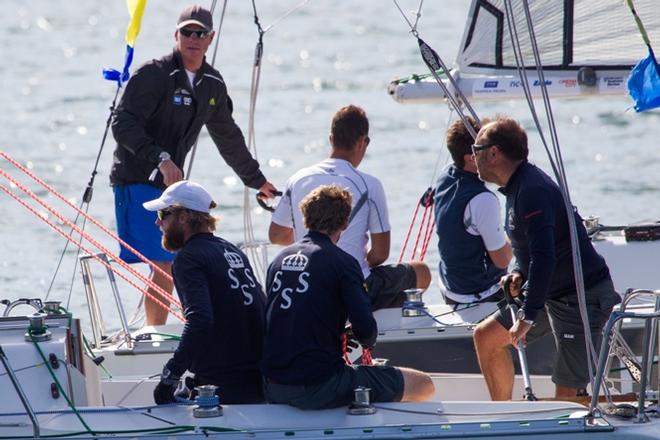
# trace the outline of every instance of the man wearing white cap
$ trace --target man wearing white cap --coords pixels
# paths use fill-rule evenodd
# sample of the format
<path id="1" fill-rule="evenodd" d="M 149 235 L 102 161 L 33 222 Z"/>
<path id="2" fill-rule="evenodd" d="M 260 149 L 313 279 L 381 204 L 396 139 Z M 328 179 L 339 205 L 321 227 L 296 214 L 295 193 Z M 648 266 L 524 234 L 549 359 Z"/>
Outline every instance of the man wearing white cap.
<path id="1" fill-rule="evenodd" d="M 184 309 L 186 319 L 179 346 L 165 366 L 159 383 L 153 392 L 156 404 L 174 403 L 174 392 L 182 374 L 187 370 L 195 374 L 194 386 L 210 384 L 218 386 L 218 393 L 223 403 L 257 403 L 263 401 L 262 382 L 259 367 L 262 353 L 265 297 L 247 258 L 240 249 L 222 238 L 212 235 L 218 220 L 209 213 L 216 205 L 209 193 L 200 185 L 184 180 L 170 185 L 159 198 L 143 203 L 145 210 L 157 212 L 157 223 L 162 231 L 162 246 L 170 251 L 177 252 L 173 265 L 174 284 Z"/>
<path id="2" fill-rule="evenodd" d="M 182 170 L 187 154 L 195 143 L 202 127 L 206 126 L 221 156 L 248 187 L 257 189 L 268 197 L 274 196 L 275 187 L 261 173 L 259 164 L 250 154 L 241 131 L 232 117 L 233 106 L 221 74 L 205 61 L 205 54 L 214 37 L 211 11 L 195 4 L 183 10 L 179 17 L 174 35 L 176 43 L 173 53 L 160 59 L 149 61 L 137 70 L 129 82 L 115 113 L 111 128 L 117 143 L 114 154 L 110 180 L 115 196 L 115 207 L 118 233 L 121 238 L 166 272 L 170 272 L 173 255 L 159 247 L 160 233 L 154 225 L 155 215 L 144 211 L 141 206 L 142 202 L 159 197 L 164 188 L 183 178 Z M 147 325 L 165 324 L 168 311 L 146 297 L 145 304 Z M 150 279 L 170 294 L 173 287 L 167 278 L 154 271 Z M 136 263 L 142 260 L 122 246 L 120 256 L 127 263 Z M 151 289 L 150 293 L 167 303 L 157 292 Z"/>

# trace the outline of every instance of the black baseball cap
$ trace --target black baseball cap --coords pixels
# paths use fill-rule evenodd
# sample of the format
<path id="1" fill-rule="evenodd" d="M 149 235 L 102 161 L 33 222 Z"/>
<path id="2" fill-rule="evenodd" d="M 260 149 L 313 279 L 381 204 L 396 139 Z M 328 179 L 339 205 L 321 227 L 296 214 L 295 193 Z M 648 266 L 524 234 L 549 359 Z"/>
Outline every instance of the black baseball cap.
<path id="1" fill-rule="evenodd" d="M 178 20 L 176 29 L 178 30 L 188 25 L 195 24 L 200 26 L 209 32 L 213 30 L 213 24 L 212 15 L 210 11 L 198 5 L 191 5 L 184 9 L 181 13 Z"/>

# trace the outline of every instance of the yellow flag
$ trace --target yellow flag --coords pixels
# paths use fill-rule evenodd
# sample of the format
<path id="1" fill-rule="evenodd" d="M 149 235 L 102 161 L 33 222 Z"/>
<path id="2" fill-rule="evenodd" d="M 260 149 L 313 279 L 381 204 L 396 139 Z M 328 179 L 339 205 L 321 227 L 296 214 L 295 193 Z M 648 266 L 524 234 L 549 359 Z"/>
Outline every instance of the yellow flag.
<path id="1" fill-rule="evenodd" d="M 146 0 L 127 0 L 127 5 L 129 14 L 131 18 L 128 27 L 126 34 L 126 42 L 129 46 L 134 47 L 135 41 L 138 35 L 140 28 L 142 19 L 146 5 Z"/>

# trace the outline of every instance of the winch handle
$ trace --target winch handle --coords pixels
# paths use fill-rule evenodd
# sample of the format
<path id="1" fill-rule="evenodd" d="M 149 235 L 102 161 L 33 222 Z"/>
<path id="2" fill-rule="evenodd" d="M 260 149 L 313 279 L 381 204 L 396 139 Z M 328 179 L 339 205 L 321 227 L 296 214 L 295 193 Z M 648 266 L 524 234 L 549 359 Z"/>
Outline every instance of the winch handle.
<path id="1" fill-rule="evenodd" d="M 261 208 L 265 210 L 270 212 L 274 212 L 275 208 L 274 206 L 269 205 L 265 202 L 266 194 L 260 191 L 255 196 L 258 204 Z M 284 194 L 280 191 L 274 191 L 275 196 L 281 196 Z"/>

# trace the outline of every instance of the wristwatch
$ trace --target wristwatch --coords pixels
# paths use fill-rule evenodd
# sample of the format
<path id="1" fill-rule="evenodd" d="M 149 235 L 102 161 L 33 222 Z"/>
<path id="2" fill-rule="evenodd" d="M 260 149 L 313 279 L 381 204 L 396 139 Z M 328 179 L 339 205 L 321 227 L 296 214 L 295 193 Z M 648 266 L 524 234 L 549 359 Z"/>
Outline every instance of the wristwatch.
<path id="1" fill-rule="evenodd" d="M 520 321 L 524 322 L 529 325 L 533 325 L 534 324 L 534 320 L 529 319 L 525 319 L 525 313 L 524 309 L 520 308 L 517 312 L 516 314 L 516 318 Z"/>
<path id="2" fill-rule="evenodd" d="M 158 165 L 159 167 L 161 163 L 167 160 L 171 160 L 171 156 L 168 152 L 164 151 L 159 154 L 158 158 L 159 160 Z"/>
<path id="3" fill-rule="evenodd" d="M 173 374 L 172 373 L 167 366 L 164 366 L 161 375 L 160 380 L 167 385 L 175 385 L 179 383 L 180 377 Z"/>

